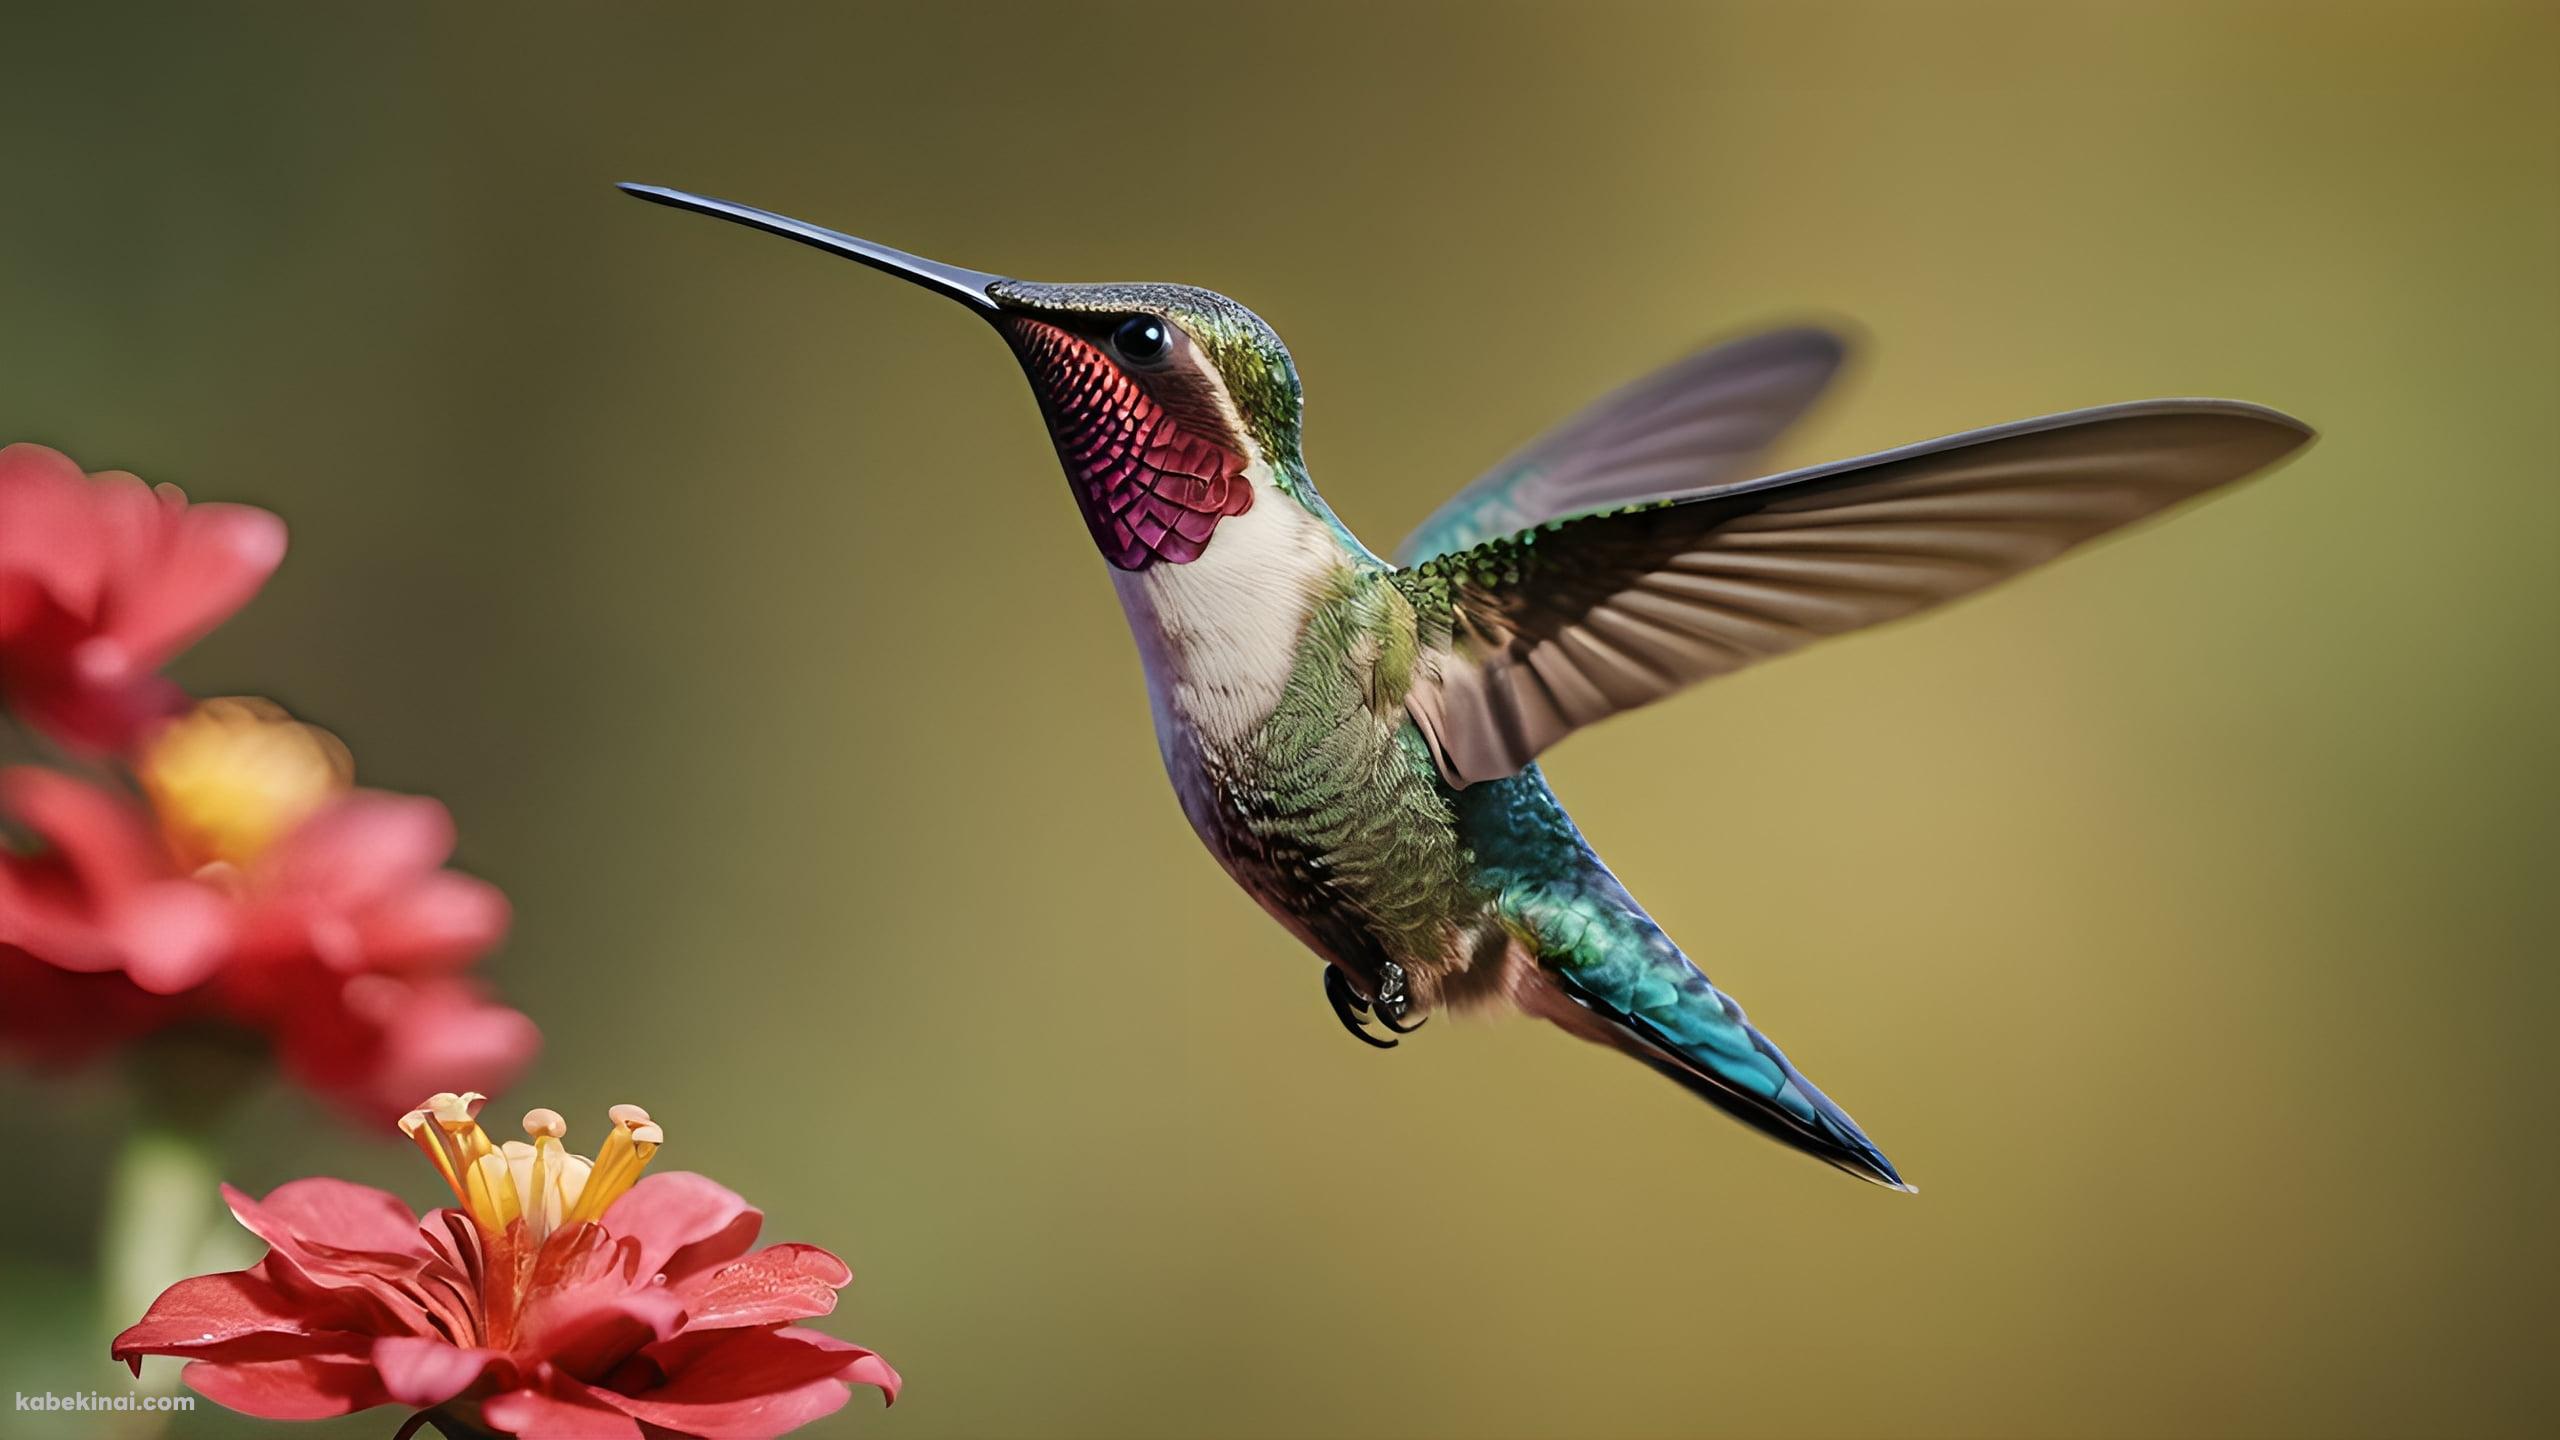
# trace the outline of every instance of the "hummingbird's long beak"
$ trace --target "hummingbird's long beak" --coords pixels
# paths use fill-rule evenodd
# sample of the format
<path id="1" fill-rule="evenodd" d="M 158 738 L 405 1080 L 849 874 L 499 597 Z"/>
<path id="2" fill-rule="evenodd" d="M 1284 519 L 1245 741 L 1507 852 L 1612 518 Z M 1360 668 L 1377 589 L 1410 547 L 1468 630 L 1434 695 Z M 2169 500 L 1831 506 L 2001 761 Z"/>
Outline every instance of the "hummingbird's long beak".
<path id="1" fill-rule="evenodd" d="M 652 185 L 623 183 L 618 188 L 643 200 L 726 219 L 809 245 L 914 282 L 992 314 L 997 308 L 987 288 L 1008 278 L 935 262 L 899 250 L 757 208 Z"/>

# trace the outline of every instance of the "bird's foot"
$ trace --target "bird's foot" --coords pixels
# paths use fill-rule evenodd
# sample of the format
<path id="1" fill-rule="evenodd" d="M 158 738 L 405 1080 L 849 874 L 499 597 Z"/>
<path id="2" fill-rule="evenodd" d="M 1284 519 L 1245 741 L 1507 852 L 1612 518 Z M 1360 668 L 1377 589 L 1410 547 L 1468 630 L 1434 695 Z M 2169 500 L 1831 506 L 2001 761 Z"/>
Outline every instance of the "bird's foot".
<path id="1" fill-rule="evenodd" d="M 1328 963 L 1323 982 L 1330 1005 L 1349 1033 L 1364 1043 L 1377 1048 L 1394 1048 L 1400 1041 L 1375 1035 L 1371 1029 L 1372 1022 L 1399 1037 L 1420 1028 L 1427 1016 L 1406 1023 L 1414 1004 L 1402 967 L 1391 961 L 1381 963 L 1375 996 L 1363 997 L 1353 989 L 1342 968 Z"/>

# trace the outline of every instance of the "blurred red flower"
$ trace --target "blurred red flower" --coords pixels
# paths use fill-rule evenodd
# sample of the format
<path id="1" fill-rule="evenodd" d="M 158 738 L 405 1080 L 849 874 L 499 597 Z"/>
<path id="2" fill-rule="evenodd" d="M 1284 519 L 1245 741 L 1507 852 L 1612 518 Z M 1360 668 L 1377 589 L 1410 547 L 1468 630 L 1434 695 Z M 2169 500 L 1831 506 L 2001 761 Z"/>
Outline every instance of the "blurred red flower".
<path id="1" fill-rule="evenodd" d="M 29 443 L 0 447 L 0 690 L 24 717 L 62 743 L 89 752 L 122 752 L 154 722 L 185 707 L 184 694 L 156 673 L 167 661 L 243 605 L 273 572 L 285 553 L 285 525 L 270 512 L 235 504 L 190 504 L 174 486 L 151 487 L 126 472 L 87 474 L 60 452 Z"/>
<path id="2" fill-rule="evenodd" d="M 210 700 L 152 732 L 133 764 L 147 803 L 59 772 L 24 766 L 0 772 L 0 812 L 43 840 L 44 849 L 0 856 L 0 944 L 93 983 L 87 996 L 113 1005 L 36 1004 L 67 985 L 45 986 L 22 965 L 0 972 L 13 1015 L 0 1039 L 63 1056 L 98 1047 L 91 1040 L 199 1016 L 244 1025 L 268 1036 L 289 1075 L 375 1119 L 398 1112 L 435 1078 L 502 1085 L 531 1057 L 539 1036 L 526 1016 L 486 1000 L 464 970 L 503 936 L 510 916 L 503 896 L 486 882 L 443 868 L 455 841 L 449 812 L 433 800 L 352 788 L 352 762 L 336 739 L 259 700 Z"/>
<path id="3" fill-rule="evenodd" d="M 873 1385 L 894 1402 L 900 1378 L 877 1354 L 795 1323 L 830 1312 L 851 1271 L 830 1252 L 800 1243 L 752 1249 L 763 1217 L 734 1193 L 700 1176 L 680 1173 L 637 1179 L 663 1137 L 638 1107 L 614 1107 L 614 1130 L 592 1162 L 564 1151 L 560 1116 L 540 1109 L 524 1117 L 529 1140 L 493 1145 L 476 1120 L 478 1095 L 440 1094 L 401 1121 L 461 1201 L 418 1220 L 394 1195 L 325 1177 L 288 1183 L 258 1202 L 225 1187 L 233 1214 L 271 1247 L 258 1267 L 180 1281 L 112 1344 L 113 1356 L 136 1366 L 146 1354 L 187 1357 L 186 1384 L 221 1405 L 266 1419 L 317 1419 L 390 1403 L 420 1408 L 407 1429 L 441 1416 L 523 1437 L 629 1440 L 669 1434 L 731 1440 L 778 1435 L 842 1408 L 853 1384 Z"/>
<path id="4" fill-rule="evenodd" d="M 84 974 L 63 970 L 14 945 L 0 944 L 0 1029 L 0 1050 L 42 1065 L 72 1065 L 120 1047 L 186 1016 L 187 1002 L 149 993 L 118 973 Z"/>

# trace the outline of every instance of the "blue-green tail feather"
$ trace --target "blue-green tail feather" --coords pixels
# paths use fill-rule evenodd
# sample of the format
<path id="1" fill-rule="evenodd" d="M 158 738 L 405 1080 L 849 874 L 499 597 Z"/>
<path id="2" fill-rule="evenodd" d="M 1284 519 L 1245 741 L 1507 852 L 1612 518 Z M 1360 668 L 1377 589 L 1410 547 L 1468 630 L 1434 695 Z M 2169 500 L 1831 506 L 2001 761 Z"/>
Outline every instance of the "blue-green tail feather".
<path id="1" fill-rule="evenodd" d="M 1565 994 L 1623 1037 L 1621 1048 L 1746 1125 L 1861 1178 L 1906 1191 L 1912 1188 L 1849 1115 L 1794 1068 L 1777 1046 L 1749 1024 L 1738 1007 L 1684 960 L 1682 966 L 1703 997 L 1693 995 L 1685 988 L 1670 1022 L 1687 1032 L 1716 1031 L 1713 1039 L 1681 1041 L 1669 1027 L 1643 1014 L 1625 1015 L 1583 991 L 1569 971 L 1556 977 Z M 1734 1034 L 1750 1047 L 1755 1058 L 1736 1064 Z"/>
<path id="2" fill-rule="evenodd" d="M 1532 767 L 1513 777 L 1461 791 L 1461 820 L 1496 886 L 1504 921 L 1537 952 L 1540 984 L 1554 996 L 1530 995 L 1526 1006 L 1573 1031 L 1631 1054 L 1743 1123 L 1849 1173 L 1897 1189 L 1912 1189 L 1852 1119 L 1808 1080 L 1668 938 L 1593 854 Z"/>

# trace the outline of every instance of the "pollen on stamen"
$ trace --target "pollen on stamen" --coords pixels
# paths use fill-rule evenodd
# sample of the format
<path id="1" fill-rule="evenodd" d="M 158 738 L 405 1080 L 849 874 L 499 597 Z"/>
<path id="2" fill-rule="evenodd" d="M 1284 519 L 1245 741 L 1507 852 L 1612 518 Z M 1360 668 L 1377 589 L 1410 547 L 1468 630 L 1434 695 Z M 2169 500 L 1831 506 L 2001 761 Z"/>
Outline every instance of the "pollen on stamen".
<path id="1" fill-rule="evenodd" d="M 523 1118 L 523 1128 L 528 1136 L 558 1139 L 565 1137 L 567 1127 L 565 1119 L 558 1111 L 538 1107 L 527 1112 Z"/>
<path id="2" fill-rule="evenodd" d="M 400 1130 L 424 1153 L 459 1201 L 468 1207 L 470 1198 L 463 1167 L 469 1163 L 457 1141 L 440 1121 L 438 1113 L 445 1101 L 459 1103 L 461 1097 L 442 1094 L 402 1116 L 398 1122 Z"/>
<path id="3" fill-rule="evenodd" d="M 640 1106 L 624 1104 L 611 1107 L 608 1113 L 613 1125 L 577 1191 L 575 1201 L 564 1218 L 569 1223 L 595 1220 L 634 1184 L 664 1141 L 663 1129 Z"/>
<path id="4" fill-rule="evenodd" d="M 457 1131 L 476 1124 L 476 1115 L 486 1096 L 478 1092 L 440 1092 L 430 1097 L 425 1108 L 431 1111 L 436 1122 L 447 1131 Z"/>

